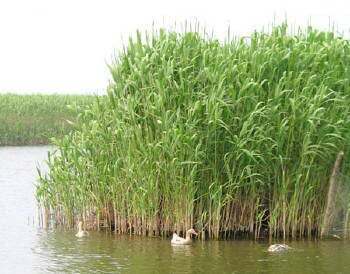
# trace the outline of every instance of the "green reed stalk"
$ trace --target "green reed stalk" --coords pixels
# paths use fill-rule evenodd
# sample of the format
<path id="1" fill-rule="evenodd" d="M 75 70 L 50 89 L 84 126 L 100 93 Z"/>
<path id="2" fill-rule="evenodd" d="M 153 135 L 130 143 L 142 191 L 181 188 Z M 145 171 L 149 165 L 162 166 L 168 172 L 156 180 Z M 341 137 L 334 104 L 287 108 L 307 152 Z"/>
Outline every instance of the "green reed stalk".
<path id="1" fill-rule="evenodd" d="M 143 235 L 165 235 L 174 230 L 183 231 L 192 226 L 201 231 L 201 237 L 219 238 L 247 234 L 259 237 L 268 231 L 271 236 L 288 238 L 317 235 L 320 229 L 330 173 L 336 154 L 342 149 L 348 154 L 349 135 L 350 55 L 349 41 L 328 32 L 322 32 L 312 29 L 292 35 L 287 35 L 287 26 L 275 27 L 270 34 L 254 32 L 249 42 L 239 38 L 222 43 L 215 39 L 203 37 L 197 32 L 178 33 L 162 31 L 144 36 L 138 33 L 136 39 L 130 39 L 129 44 L 110 67 L 113 80 L 108 89 L 108 100 L 97 102 L 81 115 L 74 132 L 55 142 L 59 152 L 49 158 L 50 173 L 46 176 L 41 176 L 37 191 L 38 200 L 67 216 L 87 216 L 95 226 L 104 220 L 119 233 L 133 233 Z"/>

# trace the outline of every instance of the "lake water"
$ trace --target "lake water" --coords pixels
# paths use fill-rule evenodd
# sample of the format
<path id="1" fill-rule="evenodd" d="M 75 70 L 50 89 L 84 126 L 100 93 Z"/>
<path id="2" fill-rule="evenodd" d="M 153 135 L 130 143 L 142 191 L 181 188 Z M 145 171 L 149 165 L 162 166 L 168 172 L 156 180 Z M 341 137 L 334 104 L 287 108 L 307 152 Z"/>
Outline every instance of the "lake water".
<path id="1" fill-rule="evenodd" d="M 297 241 L 289 243 L 293 250 L 283 254 L 270 254 L 266 251 L 268 246 L 267 242 L 258 243 L 250 241 L 194 241 L 193 245 L 175 247 L 170 245 L 170 239 L 152 238 L 145 238 L 133 236 L 117 236 L 112 233 L 100 232 L 91 232 L 89 238 L 83 239 L 76 239 L 74 231 L 54 230 L 43 230 L 38 226 L 36 202 L 34 194 L 37 173 L 35 168 L 38 164 L 44 167 L 44 161 L 50 147 L 0 147 L 0 273 L 156 273 L 350 273 L 350 242 L 337 240 L 329 241 Z"/>

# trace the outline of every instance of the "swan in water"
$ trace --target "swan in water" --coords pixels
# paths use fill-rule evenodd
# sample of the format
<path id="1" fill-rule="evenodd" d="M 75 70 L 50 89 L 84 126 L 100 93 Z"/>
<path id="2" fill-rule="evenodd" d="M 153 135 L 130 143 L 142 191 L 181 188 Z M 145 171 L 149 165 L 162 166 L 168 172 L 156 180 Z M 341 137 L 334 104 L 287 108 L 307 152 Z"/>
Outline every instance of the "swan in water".
<path id="1" fill-rule="evenodd" d="M 83 225 L 82 221 L 79 221 L 78 226 L 78 232 L 75 236 L 79 238 L 88 236 L 89 235 L 88 232 L 83 230 Z"/>
<path id="2" fill-rule="evenodd" d="M 178 245 L 188 245 L 192 243 L 191 236 L 192 234 L 197 236 L 198 235 L 194 229 L 189 229 L 186 233 L 186 238 L 183 238 L 179 236 L 175 233 L 173 233 L 173 238 L 172 236 L 171 244 Z"/>
<path id="3" fill-rule="evenodd" d="M 268 249 L 268 252 L 279 252 L 286 251 L 292 248 L 285 244 L 272 244 L 274 245 L 270 245 Z"/>

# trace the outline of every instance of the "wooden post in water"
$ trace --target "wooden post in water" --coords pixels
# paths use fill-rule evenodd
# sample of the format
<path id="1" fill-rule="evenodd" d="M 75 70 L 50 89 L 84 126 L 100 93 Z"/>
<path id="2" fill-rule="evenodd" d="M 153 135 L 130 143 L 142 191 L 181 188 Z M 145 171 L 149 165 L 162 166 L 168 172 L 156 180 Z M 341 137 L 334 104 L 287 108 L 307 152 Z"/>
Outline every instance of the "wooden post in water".
<path id="1" fill-rule="evenodd" d="M 344 233 L 344 238 L 349 238 L 348 224 L 349 222 L 349 211 L 348 209 L 345 217 L 344 226 L 344 231 L 343 235 Z"/>
<path id="2" fill-rule="evenodd" d="M 337 179 L 341 164 L 344 155 L 343 151 L 340 151 L 337 156 L 332 172 L 329 182 L 329 188 L 327 198 L 325 211 L 324 215 L 323 222 L 321 229 L 321 238 L 329 233 L 330 225 L 333 218 L 333 213 L 335 209 L 336 192 L 337 192 L 338 181 Z"/>
<path id="3" fill-rule="evenodd" d="M 47 229 L 49 226 L 49 219 L 50 213 L 49 208 L 48 208 L 45 206 L 43 206 L 43 212 L 42 227 L 43 229 Z"/>

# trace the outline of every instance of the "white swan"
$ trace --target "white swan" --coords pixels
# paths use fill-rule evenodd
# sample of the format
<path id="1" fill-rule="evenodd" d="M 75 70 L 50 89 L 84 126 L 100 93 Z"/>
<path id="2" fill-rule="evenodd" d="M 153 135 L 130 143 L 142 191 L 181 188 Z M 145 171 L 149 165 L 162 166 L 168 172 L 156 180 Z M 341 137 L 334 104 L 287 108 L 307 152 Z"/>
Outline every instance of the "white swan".
<path id="1" fill-rule="evenodd" d="M 270 245 L 268 249 L 268 252 L 279 252 L 286 251 L 292 248 L 285 244 L 272 244 L 274 245 Z"/>
<path id="2" fill-rule="evenodd" d="M 88 232 L 83 230 L 83 223 L 80 221 L 78 224 L 78 234 L 77 232 L 75 236 L 79 238 L 88 236 L 89 235 Z"/>
<path id="3" fill-rule="evenodd" d="M 173 236 L 171 240 L 171 244 L 178 245 L 188 245 L 192 243 L 191 237 L 192 233 L 194 235 L 198 235 L 194 229 L 189 229 L 186 233 L 186 238 L 183 238 L 179 236 L 175 233 L 173 233 Z"/>

